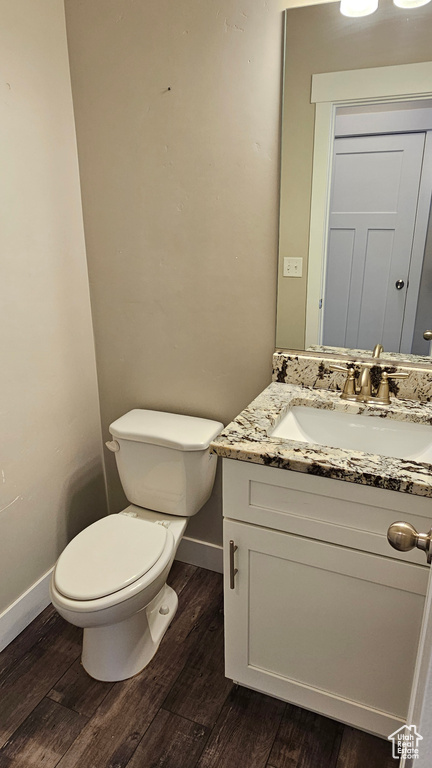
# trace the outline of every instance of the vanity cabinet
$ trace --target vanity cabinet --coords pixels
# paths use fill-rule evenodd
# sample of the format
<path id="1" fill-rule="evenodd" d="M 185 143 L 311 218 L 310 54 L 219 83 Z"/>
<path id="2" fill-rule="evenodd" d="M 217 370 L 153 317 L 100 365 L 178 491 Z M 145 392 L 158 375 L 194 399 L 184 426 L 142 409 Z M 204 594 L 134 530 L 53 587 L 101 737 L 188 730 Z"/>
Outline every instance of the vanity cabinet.
<path id="1" fill-rule="evenodd" d="M 387 527 L 398 519 L 410 522 L 420 531 L 430 528 L 432 502 L 428 499 L 224 458 L 224 549 L 226 652 L 226 675 L 236 682 L 385 737 L 404 724 L 411 688 L 428 576 L 424 554 L 417 551 L 403 554 L 391 549 L 386 540 Z"/>

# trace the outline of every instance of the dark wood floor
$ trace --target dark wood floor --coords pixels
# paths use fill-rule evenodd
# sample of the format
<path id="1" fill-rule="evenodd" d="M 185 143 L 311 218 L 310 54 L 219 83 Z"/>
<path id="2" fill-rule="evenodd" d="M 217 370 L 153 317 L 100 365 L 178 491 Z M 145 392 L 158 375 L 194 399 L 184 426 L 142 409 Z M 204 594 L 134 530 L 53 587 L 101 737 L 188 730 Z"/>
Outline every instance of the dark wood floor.
<path id="1" fill-rule="evenodd" d="M 391 758 L 389 745 L 385 741 L 261 694 L 236 686 L 223 676 L 223 629 L 222 580 L 219 574 L 175 562 L 169 581 L 179 594 L 179 610 L 153 661 L 142 673 L 127 681 L 113 684 L 93 681 L 83 670 L 79 662 L 81 632 L 61 619 L 50 606 L 0 655 L 0 768 L 241 768 L 393 768 L 398 764 Z"/>

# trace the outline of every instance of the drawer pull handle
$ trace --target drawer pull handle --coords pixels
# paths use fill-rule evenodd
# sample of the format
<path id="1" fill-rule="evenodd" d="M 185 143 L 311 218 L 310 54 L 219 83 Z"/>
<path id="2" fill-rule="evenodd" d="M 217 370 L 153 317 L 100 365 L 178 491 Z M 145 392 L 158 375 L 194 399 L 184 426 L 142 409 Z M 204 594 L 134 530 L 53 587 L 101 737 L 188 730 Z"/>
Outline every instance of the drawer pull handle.
<path id="1" fill-rule="evenodd" d="M 235 544 L 233 540 L 230 540 L 229 545 L 229 561 L 230 589 L 234 589 L 235 584 L 234 579 L 235 581 L 235 576 L 238 572 L 238 569 L 234 567 L 234 555 L 238 548 Z"/>
<path id="2" fill-rule="evenodd" d="M 423 533 L 418 533 L 411 524 L 404 522 L 395 522 L 389 528 L 387 534 L 388 540 L 392 547 L 400 551 L 406 552 L 416 547 L 422 550 L 426 553 L 428 563 L 430 564 L 432 560 L 432 528 L 427 534 Z"/>

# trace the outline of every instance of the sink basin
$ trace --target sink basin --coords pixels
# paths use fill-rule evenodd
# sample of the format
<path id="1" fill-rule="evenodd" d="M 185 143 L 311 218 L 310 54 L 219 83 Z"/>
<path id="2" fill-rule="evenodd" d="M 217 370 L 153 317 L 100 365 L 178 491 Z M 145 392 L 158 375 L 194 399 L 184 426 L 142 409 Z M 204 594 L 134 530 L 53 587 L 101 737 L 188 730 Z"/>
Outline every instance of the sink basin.
<path id="1" fill-rule="evenodd" d="M 352 414 L 303 406 L 293 406 L 269 434 L 271 436 L 306 443 L 383 455 L 389 457 L 413 460 L 421 462 L 432 463 L 432 426 L 359 414 Z"/>

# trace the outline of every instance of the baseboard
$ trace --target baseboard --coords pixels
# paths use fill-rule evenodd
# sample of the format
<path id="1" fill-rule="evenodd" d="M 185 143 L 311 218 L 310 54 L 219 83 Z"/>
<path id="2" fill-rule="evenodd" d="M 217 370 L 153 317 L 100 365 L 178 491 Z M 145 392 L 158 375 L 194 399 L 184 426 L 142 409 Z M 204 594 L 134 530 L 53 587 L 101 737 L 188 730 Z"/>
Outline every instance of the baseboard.
<path id="1" fill-rule="evenodd" d="M 36 582 L 2 613 L 0 615 L 0 652 L 26 628 L 50 603 L 49 590 L 49 584 L 53 567 Z"/>
<path id="2" fill-rule="evenodd" d="M 190 538 L 184 537 L 179 545 L 176 556 L 176 560 L 223 574 L 223 550 L 222 546 L 217 545 Z"/>

